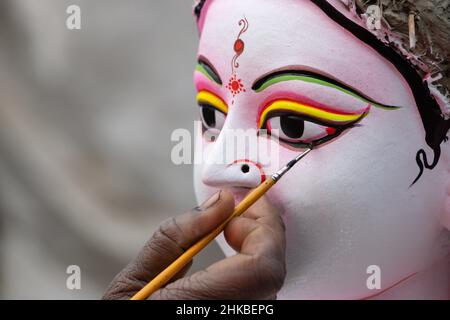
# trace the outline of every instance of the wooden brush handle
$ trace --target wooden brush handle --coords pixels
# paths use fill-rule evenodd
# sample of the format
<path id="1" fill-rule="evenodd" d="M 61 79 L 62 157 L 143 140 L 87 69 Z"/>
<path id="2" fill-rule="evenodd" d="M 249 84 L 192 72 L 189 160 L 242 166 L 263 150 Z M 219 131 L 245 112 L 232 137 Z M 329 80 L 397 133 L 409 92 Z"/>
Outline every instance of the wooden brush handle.
<path id="1" fill-rule="evenodd" d="M 197 242 L 180 256 L 163 271 L 159 274 L 137 293 L 130 300 L 145 300 L 156 291 L 168 283 L 168 281 L 183 269 L 193 258 L 197 254 L 203 249 L 222 232 L 228 223 L 233 219 L 241 215 L 248 209 L 272 187 L 277 182 L 271 178 L 270 178 L 255 189 L 250 192 L 235 208 L 232 215 L 218 227 L 209 234 Z"/>

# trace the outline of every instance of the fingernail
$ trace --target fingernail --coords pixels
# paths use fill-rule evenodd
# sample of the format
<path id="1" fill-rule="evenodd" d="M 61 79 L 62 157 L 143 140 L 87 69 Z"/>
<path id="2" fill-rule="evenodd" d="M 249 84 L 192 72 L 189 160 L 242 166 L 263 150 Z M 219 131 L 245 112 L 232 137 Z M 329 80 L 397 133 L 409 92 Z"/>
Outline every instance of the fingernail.
<path id="1" fill-rule="evenodd" d="M 195 208 L 198 211 L 204 211 L 214 206 L 220 199 L 221 193 L 223 191 L 219 191 L 207 200 L 201 205 Z"/>

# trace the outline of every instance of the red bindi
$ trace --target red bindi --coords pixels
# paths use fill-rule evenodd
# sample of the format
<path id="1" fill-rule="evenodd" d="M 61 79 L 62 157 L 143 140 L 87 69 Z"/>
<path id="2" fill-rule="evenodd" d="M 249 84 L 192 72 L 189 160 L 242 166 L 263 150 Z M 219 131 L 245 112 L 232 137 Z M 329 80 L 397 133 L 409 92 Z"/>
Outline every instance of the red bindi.
<path id="1" fill-rule="evenodd" d="M 234 51 L 238 54 L 242 54 L 244 50 L 245 45 L 243 41 L 240 39 L 239 39 L 235 41 L 234 47 Z"/>

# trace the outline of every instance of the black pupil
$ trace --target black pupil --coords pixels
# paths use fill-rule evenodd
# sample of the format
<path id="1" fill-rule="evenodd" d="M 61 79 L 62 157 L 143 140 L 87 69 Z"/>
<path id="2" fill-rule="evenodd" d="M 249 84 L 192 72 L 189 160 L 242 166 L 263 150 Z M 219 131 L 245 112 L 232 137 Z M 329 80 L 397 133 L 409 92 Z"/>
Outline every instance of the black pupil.
<path id="1" fill-rule="evenodd" d="M 214 109 L 207 107 L 203 107 L 202 110 L 203 118 L 207 127 L 211 128 L 215 128 L 216 124 L 216 120 L 215 111 Z"/>
<path id="2" fill-rule="evenodd" d="M 304 120 L 296 116 L 281 116 L 280 119 L 280 125 L 283 132 L 286 136 L 290 138 L 295 139 L 301 138 L 304 132 Z"/>

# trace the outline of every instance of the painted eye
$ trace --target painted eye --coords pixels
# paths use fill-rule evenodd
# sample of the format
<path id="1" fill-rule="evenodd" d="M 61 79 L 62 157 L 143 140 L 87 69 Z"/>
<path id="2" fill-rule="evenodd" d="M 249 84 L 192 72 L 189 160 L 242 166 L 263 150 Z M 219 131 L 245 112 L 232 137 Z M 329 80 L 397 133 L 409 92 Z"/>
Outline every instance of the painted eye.
<path id="1" fill-rule="evenodd" d="M 266 125 L 268 132 L 273 136 L 278 136 L 280 140 L 292 144 L 309 144 L 323 139 L 336 133 L 336 129 L 311 122 L 303 119 L 303 118 L 296 115 L 282 115 L 273 117 L 267 120 Z"/>
<path id="2" fill-rule="evenodd" d="M 226 116 L 223 112 L 220 111 L 216 108 L 211 105 L 204 104 L 200 104 L 200 111 L 201 119 L 206 130 L 220 132 L 223 127 L 225 122 Z"/>

